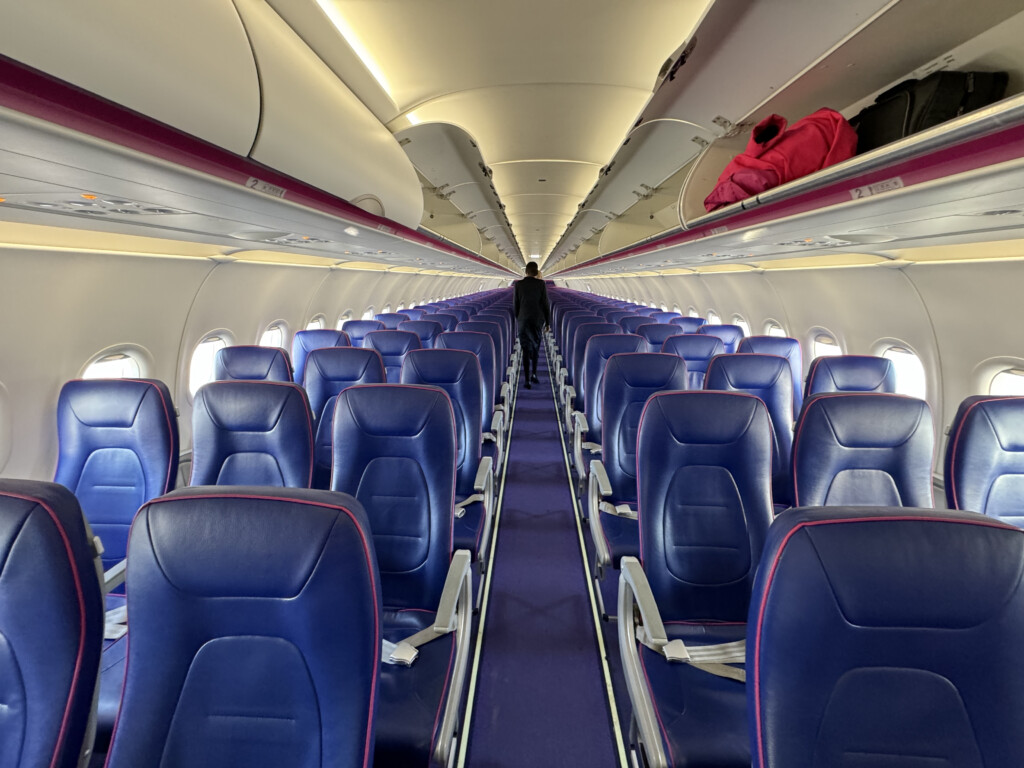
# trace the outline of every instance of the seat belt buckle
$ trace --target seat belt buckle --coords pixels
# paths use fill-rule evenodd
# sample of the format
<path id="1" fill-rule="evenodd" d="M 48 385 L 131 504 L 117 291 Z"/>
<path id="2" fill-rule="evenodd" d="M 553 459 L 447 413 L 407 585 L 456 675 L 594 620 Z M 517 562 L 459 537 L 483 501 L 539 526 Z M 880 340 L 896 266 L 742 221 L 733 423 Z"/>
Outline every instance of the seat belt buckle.
<path id="1" fill-rule="evenodd" d="M 397 664 L 408 667 L 412 666 L 418 656 L 418 649 L 405 642 L 399 642 L 391 652 L 389 658 L 390 663 Z"/>
<path id="2" fill-rule="evenodd" d="M 689 663 L 691 659 L 684 642 L 680 639 L 674 639 L 664 645 L 662 649 L 663 654 L 666 660 L 671 663 Z"/>

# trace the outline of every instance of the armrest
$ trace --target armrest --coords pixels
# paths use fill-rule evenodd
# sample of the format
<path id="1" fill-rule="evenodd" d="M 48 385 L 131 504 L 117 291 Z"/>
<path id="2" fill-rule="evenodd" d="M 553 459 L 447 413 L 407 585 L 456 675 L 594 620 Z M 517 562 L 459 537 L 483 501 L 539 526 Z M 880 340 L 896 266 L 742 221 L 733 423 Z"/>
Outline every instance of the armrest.
<path id="1" fill-rule="evenodd" d="M 111 591 L 125 582 L 125 577 L 127 561 L 128 560 L 124 559 L 103 573 L 103 582 L 102 586 L 104 595 L 110 593 Z"/>
<path id="2" fill-rule="evenodd" d="M 500 398 L 502 401 L 502 407 L 505 412 L 508 413 L 508 407 L 511 390 L 510 384 L 507 382 L 502 382 L 500 390 Z"/>
<path id="3" fill-rule="evenodd" d="M 564 428 L 567 435 L 572 433 L 572 403 L 576 396 L 576 389 L 571 385 L 565 384 L 562 389 L 562 406 L 565 418 L 565 424 Z"/>
<path id="4" fill-rule="evenodd" d="M 640 742 L 645 750 L 650 768 L 666 768 L 667 764 L 654 705 L 652 701 L 640 660 L 636 637 L 637 629 L 637 611 L 643 623 L 643 631 L 651 638 L 658 637 L 663 645 L 666 641 L 664 626 L 642 567 L 636 558 L 625 557 L 621 560 L 618 599 L 618 642 L 626 685 L 632 708 Z"/>
<path id="5" fill-rule="evenodd" d="M 503 460 L 505 444 L 504 423 L 504 412 L 497 408 L 493 413 L 490 428 L 490 432 L 484 433 L 483 440 L 493 440 L 496 446 L 493 464 L 493 472 L 496 476 L 500 471 L 503 464 Z"/>
<path id="6" fill-rule="evenodd" d="M 611 565 L 612 558 L 601 519 L 601 498 L 611 496 L 612 490 L 605 468 L 600 460 L 595 459 L 590 462 L 590 472 L 588 480 L 588 520 L 595 549 L 595 559 L 600 578 L 603 573 L 603 569 Z"/>
<path id="7" fill-rule="evenodd" d="M 440 728 L 433 755 L 434 764 L 441 767 L 449 765 L 455 729 L 461 707 L 470 649 L 470 635 L 473 605 L 472 594 L 471 555 L 466 549 L 454 552 L 439 604 L 434 626 L 435 630 L 443 626 L 449 631 L 455 631 L 455 656 L 452 675 Z"/>
<path id="8" fill-rule="evenodd" d="M 483 496 L 484 512 L 482 525 L 481 542 L 478 552 L 482 573 L 486 562 L 486 557 L 490 542 L 494 510 L 494 472 L 492 458 L 488 456 L 483 456 L 480 461 L 474 483 L 474 490 Z"/>
<path id="9" fill-rule="evenodd" d="M 573 458 L 578 477 L 582 479 L 586 476 L 586 465 L 583 456 L 583 435 L 589 432 L 589 426 L 585 414 L 577 411 L 572 412 L 573 425 L 572 434 L 572 444 Z"/>

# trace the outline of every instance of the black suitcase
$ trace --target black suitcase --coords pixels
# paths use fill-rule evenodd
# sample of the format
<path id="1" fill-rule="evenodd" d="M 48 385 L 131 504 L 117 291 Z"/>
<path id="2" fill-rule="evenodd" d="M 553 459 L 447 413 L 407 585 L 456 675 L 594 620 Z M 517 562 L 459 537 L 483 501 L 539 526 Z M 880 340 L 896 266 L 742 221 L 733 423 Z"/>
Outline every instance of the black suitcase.
<path id="1" fill-rule="evenodd" d="M 850 121 L 858 133 L 858 155 L 992 103 L 1002 98 L 1006 90 L 1008 77 L 1006 72 L 969 72 L 939 71 L 919 80 L 907 80 L 880 94 L 872 105 L 864 109 Z"/>

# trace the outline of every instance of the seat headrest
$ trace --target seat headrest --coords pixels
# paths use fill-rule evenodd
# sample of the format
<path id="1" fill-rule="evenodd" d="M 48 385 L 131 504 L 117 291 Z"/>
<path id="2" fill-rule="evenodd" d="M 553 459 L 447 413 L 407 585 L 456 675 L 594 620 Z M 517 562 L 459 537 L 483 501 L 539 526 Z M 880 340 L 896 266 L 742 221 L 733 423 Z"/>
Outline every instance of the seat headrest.
<path id="1" fill-rule="evenodd" d="M 470 377 L 480 378 L 480 366 L 476 355 L 469 351 L 450 349 L 422 349 L 410 351 L 404 358 L 402 372 L 403 383 L 436 384 L 451 384 L 460 382 Z"/>
<path id="2" fill-rule="evenodd" d="M 350 337 L 344 331 L 329 329 L 310 329 L 297 331 L 293 337 L 292 352 L 292 360 L 294 367 L 294 376 L 296 383 L 301 383 L 304 379 L 304 374 L 308 356 L 310 352 L 318 348 L 347 347 L 351 345 Z"/>
<path id="3" fill-rule="evenodd" d="M 214 379 L 218 381 L 238 380 L 292 382 L 292 369 L 287 353 L 281 348 L 245 345 L 227 347 L 217 350 L 214 363 Z"/>
<path id="4" fill-rule="evenodd" d="M 364 338 L 364 346 L 378 351 L 383 355 L 400 355 L 412 350 L 421 348 L 421 340 L 415 333 L 397 330 L 379 330 L 368 333 Z"/>
<path id="5" fill-rule="evenodd" d="M 444 332 L 441 324 L 433 321 L 407 321 L 399 324 L 398 330 L 414 333 L 422 340 L 427 339 L 432 339 Z"/>
<path id="6" fill-rule="evenodd" d="M 611 381 L 617 381 L 626 386 L 641 389 L 662 388 L 670 384 L 680 389 L 686 389 L 686 365 L 684 360 L 678 356 L 656 353 L 625 353 L 612 355 L 608 360 L 605 371 L 605 387 L 609 386 Z"/>
<path id="7" fill-rule="evenodd" d="M 902 395 L 893 395 L 881 393 L 829 393 L 817 396 L 807 402 L 800 426 L 808 430 L 814 428 L 819 420 L 824 420 L 830 434 L 838 445 L 845 448 L 885 448 L 901 445 L 925 427 L 931 430 L 931 411 L 926 401 Z"/>
<path id="8" fill-rule="evenodd" d="M 410 315 L 399 313 L 380 313 L 375 315 L 374 319 L 382 323 L 385 329 L 392 330 L 396 330 L 399 324 L 410 320 Z"/>
<path id="9" fill-rule="evenodd" d="M 696 361 L 701 360 L 708 361 L 715 356 L 724 354 L 725 350 L 723 342 L 715 336 L 686 333 L 682 335 L 671 336 L 664 341 L 662 351 L 666 353 L 676 355 L 688 361 Z"/>
<path id="10" fill-rule="evenodd" d="M 136 425 L 140 417 L 151 419 L 154 424 L 173 421 L 174 408 L 166 385 L 156 380 L 132 379 L 80 379 L 67 382 L 62 388 L 57 411 L 66 408 L 75 419 L 78 426 L 85 427 L 126 429 Z M 152 408 L 151 415 L 142 414 L 146 408 Z M 147 402 L 147 395 L 153 399 Z M 169 431 L 173 425 L 168 424 Z M 173 428 L 176 434 L 176 423 Z"/>
<path id="11" fill-rule="evenodd" d="M 766 354 L 735 353 L 715 357 L 709 365 L 705 382 L 705 388 L 726 390 L 735 389 L 765 389 L 770 387 L 783 386 L 787 388 L 787 394 L 791 393 L 791 373 L 788 361 L 779 356 Z"/>
<path id="12" fill-rule="evenodd" d="M 820 393 L 833 392 L 870 392 L 895 393 L 896 382 L 894 365 L 885 357 L 858 355 L 815 357 L 809 368 L 806 388 L 808 396 Z"/>
<path id="13" fill-rule="evenodd" d="M 362 340 L 367 333 L 378 330 L 385 330 L 384 324 L 376 320 L 349 320 L 344 322 L 342 328 L 349 336 L 354 345 L 362 346 Z"/>
<path id="14" fill-rule="evenodd" d="M 677 326 L 661 323 L 640 325 L 636 330 L 636 334 L 642 336 L 650 342 L 659 346 L 663 344 L 665 340 L 673 336 L 682 334 L 681 329 Z"/>
<path id="15" fill-rule="evenodd" d="M 725 445 L 735 442 L 750 431 L 755 420 L 766 419 L 768 414 L 760 398 L 742 393 L 701 390 L 688 392 L 667 392 L 654 394 L 647 402 L 644 419 L 654 408 L 670 435 L 679 443 L 714 445 Z M 764 433 L 770 449 L 770 431 Z"/>
<path id="16" fill-rule="evenodd" d="M 348 388 L 338 400 L 337 409 L 345 408 L 354 427 L 366 435 L 377 437 L 412 437 L 421 433 L 429 421 L 436 418 L 451 419 L 452 408 L 447 394 L 442 389 L 406 384 L 382 384 L 378 385 L 359 385 Z M 336 412 L 336 425 L 339 418 Z"/>
<path id="17" fill-rule="evenodd" d="M 685 333 L 689 334 L 696 333 L 699 328 L 707 323 L 705 320 L 699 317 L 690 317 L 677 317 L 670 320 L 670 324 L 679 326 Z"/>
<path id="18" fill-rule="evenodd" d="M 698 328 L 697 333 L 714 336 L 721 339 L 725 346 L 726 353 L 732 353 L 736 351 L 739 343 L 744 337 L 743 329 L 736 325 L 726 324 L 704 324 Z"/>

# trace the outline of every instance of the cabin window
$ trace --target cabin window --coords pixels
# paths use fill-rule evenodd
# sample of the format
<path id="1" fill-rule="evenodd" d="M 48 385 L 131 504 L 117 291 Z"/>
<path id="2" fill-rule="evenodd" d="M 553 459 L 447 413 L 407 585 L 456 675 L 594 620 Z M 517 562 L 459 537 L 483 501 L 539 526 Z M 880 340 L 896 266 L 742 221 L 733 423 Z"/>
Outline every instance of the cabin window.
<path id="1" fill-rule="evenodd" d="M 189 393 L 192 398 L 200 387 L 214 379 L 214 362 L 217 351 L 229 346 L 229 340 L 224 333 L 207 335 L 196 347 L 191 358 L 189 370 Z"/>
<path id="2" fill-rule="evenodd" d="M 340 315 L 340 316 L 336 324 L 336 330 L 342 330 L 344 323 L 351 319 L 353 315 L 353 310 L 349 309 Z"/>
<path id="3" fill-rule="evenodd" d="M 738 315 L 734 315 L 732 319 L 733 324 L 741 328 L 742 332 L 745 337 L 751 335 L 750 331 L 750 327 L 748 323 L 742 317 Z"/>
<path id="4" fill-rule="evenodd" d="M 996 396 L 1024 396 L 1024 369 L 1018 368 L 1013 368 L 1000 371 L 991 379 L 989 386 L 989 394 Z"/>
<path id="5" fill-rule="evenodd" d="M 696 318 L 700 317 L 700 315 L 696 308 L 691 306 L 688 310 L 688 316 L 691 317 Z"/>
<path id="6" fill-rule="evenodd" d="M 361 318 L 363 320 L 374 320 L 375 310 L 373 306 L 369 306 L 363 311 Z"/>
<path id="7" fill-rule="evenodd" d="M 313 317 L 305 327 L 306 330 L 316 330 L 323 329 L 326 324 L 326 319 L 324 315 L 320 314 Z"/>
<path id="8" fill-rule="evenodd" d="M 391 312 L 391 308 L 389 304 L 385 304 L 381 311 L 382 314 L 387 314 Z"/>
<path id="9" fill-rule="evenodd" d="M 115 352 L 102 354 L 90 362 L 85 368 L 81 376 L 84 379 L 111 379 L 140 378 L 142 374 L 141 366 L 137 358 L 126 352 Z"/>
<path id="10" fill-rule="evenodd" d="M 767 336 L 786 337 L 787 335 L 786 330 L 781 325 L 774 321 L 769 320 L 765 325 L 764 331 Z"/>
<path id="11" fill-rule="evenodd" d="M 721 318 L 715 310 L 709 309 L 707 314 L 707 324 L 717 325 L 721 323 Z"/>
<path id="12" fill-rule="evenodd" d="M 814 357 L 832 356 L 838 356 L 844 353 L 838 342 L 831 336 L 825 333 L 817 333 L 812 340 L 812 349 Z"/>
<path id="13" fill-rule="evenodd" d="M 399 304 L 396 308 L 396 312 L 401 313 L 405 307 L 404 304 Z"/>
<path id="14" fill-rule="evenodd" d="M 896 393 L 924 399 L 927 393 L 927 386 L 925 370 L 920 358 L 910 349 L 899 346 L 890 346 L 882 352 L 882 356 L 890 360 L 893 364 L 896 381 Z"/>
<path id="15" fill-rule="evenodd" d="M 279 322 L 271 325 L 262 333 L 258 342 L 259 346 L 283 348 L 285 339 L 285 326 Z"/>
<path id="16" fill-rule="evenodd" d="M 662 312 L 666 312 L 669 311 L 667 305 L 660 305 L 660 308 Z"/>
<path id="17" fill-rule="evenodd" d="M 678 314 L 681 314 L 680 304 L 674 304 L 673 307 L 672 311 Z"/>

